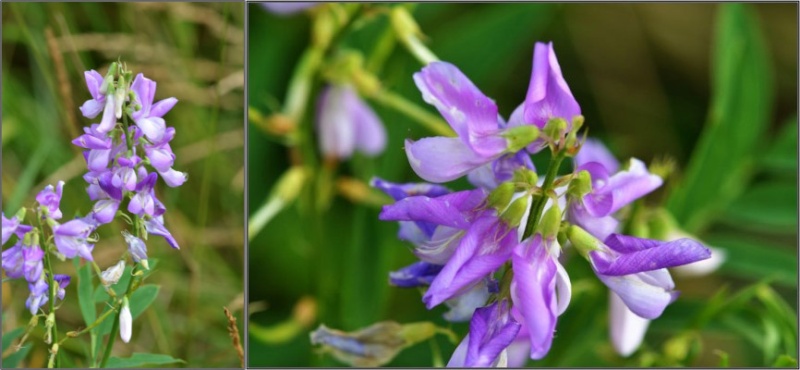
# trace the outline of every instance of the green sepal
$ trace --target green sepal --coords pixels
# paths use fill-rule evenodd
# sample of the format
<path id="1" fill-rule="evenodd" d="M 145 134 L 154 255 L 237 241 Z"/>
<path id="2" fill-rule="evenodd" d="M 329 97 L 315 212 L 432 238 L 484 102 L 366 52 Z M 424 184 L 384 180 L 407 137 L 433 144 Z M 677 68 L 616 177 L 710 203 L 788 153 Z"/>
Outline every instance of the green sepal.
<path id="1" fill-rule="evenodd" d="M 519 183 L 526 184 L 531 186 L 535 186 L 538 181 L 538 175 L 536 172 L 524 167 L 515 170 L 512 180 L 515 183 Z"/>
<path id="2" fill-rule="evenodd" d="M 548 138 L 553 139 L 560 138 L 567 129 L 568 125 L 566 121 L 562 118 L 551 118 L 545 125 L 543 129 Z"/>
<path id="3" fill-rule="evenodd" d="M 589 172 L 585 170 L 580 170 L 573 178 L 570 182 L 567 191 L 568 197 L 580 199 L 584 196 L 592 191 L 592 181 L 591 176 Z"/>
<path id="4" fill-rule="evenodd" d="M 530 197 L 528 196 L 522 196 L 512 202 L 504 212 L 500 215 L 500 219 L 504 221 L 507 225 L 511 227 L 515 227 L 519 225 L 527 210 Z"/>
<path id="5" fill-rule="evenodd" d="M 572 244 L 584 258 L 588 258 L 588 252 L 595 250 L 602 250 L 602 242 L 580 227 L 575 225 L 572 225 L 567 228 L 567 237 Z"/>
<path id="6" fill-rule="evenodd" d="M 523 149 L 539 137 L 540 131 L 536 126 L 530 125 L 522 125 L 509 128 L 503 131 L 500 135 L 507 140 L 508 149 L 507 147 L 507 152 L 511 153 L 515 153 Z"/>
<path id="7" fill-rule="evenodd" d="M 487 198 L 487 202 L 489 207 L 495 208 L 499 212 L 501 212 L 507 208 L 515 192 L 515 186 L 513 182 L 506 182 L 501 184 L 491 191 Z"/>
<path id="8" fill-rule="evenodd" d="M 545 212 L 536 228 L 536 232 L 542 235 L 546 239 L 552 239 L 556 237 L 559 231 L 562 217 L 562 213 L 556 202 Z"/>

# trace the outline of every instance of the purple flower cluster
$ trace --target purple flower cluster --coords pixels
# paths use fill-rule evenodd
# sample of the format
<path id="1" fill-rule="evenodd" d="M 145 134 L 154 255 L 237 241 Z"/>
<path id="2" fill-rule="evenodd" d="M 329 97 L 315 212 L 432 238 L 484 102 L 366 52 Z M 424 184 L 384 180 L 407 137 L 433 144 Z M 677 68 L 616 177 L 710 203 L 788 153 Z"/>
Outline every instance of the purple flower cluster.
<path id="1" fill-rule="evenodd" d="M 326 87 L 319 96 L 317 107 L 316 128 L 319 135 L 319 145 L 321 153 L 326 157 L 341 159 L 350 158 L 356 150 L 370 157 L 380 154 L 386 147 L 386 132 L 379 118 L 371 108 L 360 98 L 355 90 L 350 85 L 332 85 Z"/>
<path id="2" fill-rule="evenodd" d="M 167 126 L 163 116 L 170 111 L 178 101 L 173 97 L 154 102 L 157 83 L 138 73 L 129 86 L 125 79 L 126 73 L 121 73 L 117 77 L 115 65 L 105 78 L 94 70 L 85 72 L 86 82 L 92 98 L 84 103 L 80 110 L 86 118 L 93 118 L 100 114 L 103 105 L 101 122 L 84 129 L 85 133 L 72 142 L 85 149 L 84 154 L 89 171 L 83 176 L 88 185 L 87 192 L 91 200 L 95 201 L 92 211 L 86 218 L 69 221 L 71 228 L 63 233 L 65 238 L 83 235 L 91 232 L 97 226 L 111 222 L 116 215 L 123 199 L 130 198 L 126 211 L 143 219 L 147 231 L 165 238 L 173 248 L 178 248 L 178 244 L 163 224 L 163 215 L 166 209 L 156 196 L 154 189 L 159 177 L 170 187 L 181 186 L 187 179 L 187 174 L 173 169 L 175 155 L 168 144 L 175 137 L 175 129 Z M 72 249 L 86 250 L 69 238 Z M 84 258 L 91 259 L 91 254 L 79 253 Z M 128 125 L 128 117 L 133 123 Z M 117 122 L 122 117 L 124 122 Z"/>
<path id="3" fill-rule="evenodd" d="M 26 306 L 33 315 L 49 300 L 49 286 L 44 267 L 43 260 L 46 252 L 39 245 L 39 231 L 28 225 L 21 224 L 21 220 L 16 216 L 9 218 L 2 214 L 2 244 L 5 245 L 14 235 L 17 239 L 16 244 L 2 252 L 2 267 L 8 277 L 13 279 L 24 278 L 28 283 L 30 294 L 26 302 Z M 59 208 L 64 182 L 58 182 L 56 187 L 49 185 L 38 194 L 36 198 L 38 204 L 37 213 L 49 223 L 55 224 L 55 220 L 59 219 L 63 216 Z M 60 285 L 55 296 L 62 301 L 65 295 L 65 287 L 70 283 L 70 276 L 57 274 L 52 277 Z M 56 241 L 58 247 L 58 238 L 56 234 Z"/>
<path id="4" fill-rule="evenodd" d="M 454 192 L 435 184 L 393 184 L 376 178 L 372 184 L 394 198 L 396 202 L 383 208 L 379 219 L 400 222 L 399 238 L 412 243 L 419 262 L 390 274 L 390 282 L 398 286 L 429 286 L 422 299 L 429 309 L 443 303 L 468 313 L 449 317 L 465 321 L 471 316 L 470 331 L 451 358 L 449 366 L 521 366 L 527 358 L 541 359 L 549 352 L 558 317 L 569 307 L 571 292 L 570 278 L 559 260 L 564 239 L 587 259 L 597 276 L 635 316 L 647 319 L 658 317 L 677 296 L 667 268 L 686 264 L 711 257 L 708 249 L 690 238 L 666 242 L 618 234 L 617 211 L 661 186 L 662 179 L 650 173 L 642 162 L 633 158 L 624 170 L 602 145 L 589 140 L 575 158 L 576 170 L 554 182 L 555 188 L 543 193 L 543 179 L 537 180 L 530 157 L 548 145 L 555 155 L 575 156 L 580 144 L 574 137 L 582 122 L 580 107 L 563 78 L 552 44 L 537 43 L 534 51 L 532 76 L 526 98 L 505 123 L 492 99 L 485 96 L 457 67 L 445 62 L 430 63 L 413 77 L 425 101 L 436 107 L 456 133 L 458 137 L 435 137 L 406 142 L 405 149 L 412 169 L 426 181 L 443 182 L 466 176 L 476 189 Z M 539 221 L 526 233 L 526 226 L 530 216 Z M 590 184 L 579 183 L 588 176 Z"/>

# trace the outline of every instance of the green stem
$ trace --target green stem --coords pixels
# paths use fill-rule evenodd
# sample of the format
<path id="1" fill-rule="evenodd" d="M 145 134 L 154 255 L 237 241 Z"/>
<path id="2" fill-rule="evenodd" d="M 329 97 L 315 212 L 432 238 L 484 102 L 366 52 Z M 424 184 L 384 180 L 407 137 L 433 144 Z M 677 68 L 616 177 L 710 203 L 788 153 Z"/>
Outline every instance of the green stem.
<path id="1" fill-rule="evenodd" d="M 403 97 L 390 91 L 384 90 L 373 96 L 372 99 L 386 107 L 393 109 L 404 114 L 426 128 L 435 133 L 443 136 L 454 137 L 456 136 L 455 132 L 442 119 L 409 101 Z"/>
<path id="2" fill-rule="evenodd" d="M 545 205 L 547 202 L 548 198 L 547 194 L 552 190 L 552 186 L 562 162 L 566 155 L 566 151 L 561 151 L 554 154 L 547 172 L 542 188 L 542 194 L 537 197 L 533 207 L 532 207 L 528 216 L 528 220 L 522 239 L 524 240 L 532 235 L 536 226 L 541 218 Z"/>
<path id="3" fill-rule="evenodd" d="M 54 273 L 51 264 L 50 252 L 45 253 L 45 263 L 46 263 L 49 288 L 49 311 L 54 317 L 55 307 L 56 292 L 58 288 L 54 279 Z M 53 324 L 50 330 L 51 345 L 50 352 L 50 358 L 48 362 L 48 368 L 54 367 L 57 354 L 58 343 L 57 334 L 57 328 L 56 321 L 53 319 Z"/>
<path id="4" fill-rule="evenodd" d="M 100 364 L 101 369 L 105 367 L 108 360 L 116 338 L 119 328 L 119 317 L 121 313 L 120 307 L 122 300 L 120 299 L 114 307 L 113 311 L 117 311 L 115 317 L 110 334 L 106 347 L 104 351 L 103 358 Z M 129 280 L 127 288 L 124 296 L 129 296 L 131 289 L 134 285 L 134 281 L 138 279 L 138 277 L 135 273 L 138 266 L 137 263 L 131 271 L 132 278 Z M 136 231 L 136 235 L 138 238 L 138 227 Z"/>
<path id="5" fill-rule="evenodd" d="M 59 342 L 59 345 L 62 345 L 67 339 L 77 337 L 81 335 L 85 334 L 89 332 L 94 328 L 101 324 L 112 312 L 118 311 L 118 305 L 116 305 L 114 309 L 108 310 L 98 318 L 92 324 L 80 331 L 76 332 L 71 332 Z"/>

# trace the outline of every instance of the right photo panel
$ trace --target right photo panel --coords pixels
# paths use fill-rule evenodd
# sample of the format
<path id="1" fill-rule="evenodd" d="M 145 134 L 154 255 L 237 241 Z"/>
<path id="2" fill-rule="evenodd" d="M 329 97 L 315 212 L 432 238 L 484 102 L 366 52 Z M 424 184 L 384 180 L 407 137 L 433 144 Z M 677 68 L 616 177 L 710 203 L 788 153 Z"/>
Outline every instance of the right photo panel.
<path id="1" fill-rule="evenodd" d="M 247 98 L 248 290 L 247 367 L 797 367 L 798 253 L 797 4 L 716 3 L 580 4 L 536 3 L 247 3 Z"/>

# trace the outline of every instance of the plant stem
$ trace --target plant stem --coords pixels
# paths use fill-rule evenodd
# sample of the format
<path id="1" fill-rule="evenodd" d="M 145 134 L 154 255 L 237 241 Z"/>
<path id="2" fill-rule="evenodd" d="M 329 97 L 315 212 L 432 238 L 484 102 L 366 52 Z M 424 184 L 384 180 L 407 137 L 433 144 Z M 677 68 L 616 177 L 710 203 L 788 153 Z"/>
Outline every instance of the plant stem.
<path id="1" fill-rule="evenodd" d="M 108 310 L 104 313 L 98 318 L 92 324 L 80 331 L 76 332 L 72 332 L 62 339 L 59 343 L 59 345 L 63 344 L 67 339 L 80 336 L 89 332 L 94 328 L 101 324 L 112 312 L 118 311 L 119 305 L 115 305 L 114 309 Z"/>
<path id="2" fill-rule="evenodd" d="M 103 358 L 100 364 L 101 369 L 105 367 L 108 360 L 119 329 L 119 317 L 121 313 L 120 307 L 122 300 L 120 299 L 115 306 L 114 311 L 116 311 L 115 317 L 110 334 L 106 347 L 104 351 Z M 127 288 L 123 296 L 127 296 L 131 293 L 131 289 L 134 285 L 134 281 L 139 277 L 135 274 L 138 264 L 136 264 L 131 271 L 132 278 L 129 280 Z M 135 231 L 137 237 L 139 236 L 138 227 Z"/>
<path id="3" fill-rule="evenodd" d="M 56 293 L 58 289 L 54 277 L 54 273 L 51 264 L 51 260 L 49 250 L 45 255 L 45 261 L 47 268 L 47 272 L 49 288 L 49 311 L 54 317 Z M 52 344 L 50 350 L 50 358 L 48 362 L 48 368 L 52 368 L 56 360 L 58 344 L 57 333 L 57 326 L 54 318 L 52 326 L 50 329 L 50 338 Z"/>
<path id="4" fill-rule="evenodd" d="M 372 97 L 376 102 L 404 114 L 432 132 L 443 136 L 452 137 L 456 136 L 455 132 L 442 119 L 409 101 L 397 94 L 387 90 L 383 90 Z"/>
<path id="5" fill-rule="evenodd" d="M 538 196 L 528 216 L 528 221 L 522 237 L 523 240 L 531 236 L 534 231 L 536 226 L 541 218 L 545 205 L 548 199 L 547 195 L 552 188 L 553 183 L 560 167 L 561 163 L 565 157 L 566 153 L 565 151 L 560 151 L 555 153 L 552 159 L 542 186 L 542 194 Z"/>

